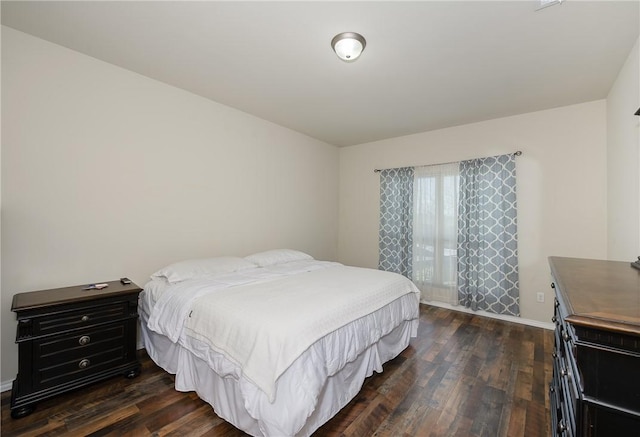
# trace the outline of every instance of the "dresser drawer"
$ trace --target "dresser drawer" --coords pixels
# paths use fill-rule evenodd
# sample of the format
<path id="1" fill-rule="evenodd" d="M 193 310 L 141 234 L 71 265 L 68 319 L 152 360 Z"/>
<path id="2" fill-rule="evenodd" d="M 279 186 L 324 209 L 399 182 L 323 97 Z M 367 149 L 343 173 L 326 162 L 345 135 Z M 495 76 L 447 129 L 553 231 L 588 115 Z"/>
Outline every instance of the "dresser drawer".
<path id="1" fill-rule="evenodd" d="M 563 418 L 558 422 L 557 429 L 559 436 L 568 437 L 572 437 L 577 434 L 575 434 L 575 423 L 573 422 L 568 410 L 568 407 L 566 403 L 561 403 L 561 407 Z"/>
<path id="2" fill-rule="evenodd" d="M 68 382 L 87 377 L 93 374 L 98 374 L 110 368 L 126 363 L 126 357 L 125 348 L 122 344 L 109 349 L 99 351 L 49 366 L 36 368 L 34 372 L 35 379 L 34 386 L 39 389 L 43 389 L 52 386 L 60 385 Z"/>
<path id="3" fill-rule="evenodd" d="M 578 422 L 578 406 L 579 396 L 570 371 L 566 367 L 566 362 L 563 367 L 560 368 L 560 374 L 561 390 L 563 401 L 563 405 L 565 409 L 565 414 L 567 429 L 572 435 L 576 435 L 576 425 Z"/>
<path id="4" fill-rule="evenodd" d="M 558 423 L 562 416 L 559 410 L 558 388 L 554 380 L 551 384 L 549 389 L 549 393 L 551 408 L 551 428 L 553 436 L 557 435 Z"/>
<path id="5" fill-rule="evenodd" d="M 558 349 L 561 349 L 561 354 L 566 362 L 566 369 L 570 374 L 576 387 L 577 391 L 582 392 L 584 388 L 582 380 L 581 370 L 575 358 L 576 352 L 576 345 L 577 337 L 575 329 L 572 325 L 566 322 L 567 311 L 566 306 L 562 301 L 560 296 L 557 296 L 555 302 L 555 309 L 554 320 L 556 324 L 556 342 Z"/>
<path id="6" fill-rule="evenodd" d="M 121 322 L 116 324 L 104 325 L 91 329 L 87 328 L 75 331 L 73 334 L 66 334 L 53 337 L 47 337 L 34 342 L 35 354 L 39 359 L 38 368 L 51 366 L 77 358 L 96 353 L 100 351 L 113 348 L 124 343 L 125 339 L 125 324 Z"/>
<path id="7" fill-rule="evenodd" d="M 552 436 L 566 436 L 570 421 L 570 417 L 567 410 L 565 395 L 560 369 L 564 358 L 554 350 L 554 353 L 552 383 L 550 389 L 550 394 L 552 418 Z M 555 346 L 559 346 L 557 342 Z"/>
<path id="8" fill-rule="evenodd" d="M 578 344 L 576 355 L 577 360 L 585 379 L 584 396 L 640 413 L 640 379 L 638 375 L 640 371 L 640 356 L 632 353 L 587 345 Z"/>
<path id="9" fill-rule="evenodd" d="M 51 313 L 33 318 L 32 322 L 33 336 L 45 335 L 49 335 L 74 329 L 87 327 L 124 318 L 129 316 L 129 306 L 127 302 L 119 302 L 106 305 L 86 305 L 82 307 L 69 310 Z"/>
<path id="10" fill-rule="evenodd" d="M 554 404 L 555 405 L 555 409 L 559 411 L 561 401 L 560 397 L 562 388 L 561 387 L 561 382 L 559 376 L 559 371 L 558 360 L 554 360 L 553 365 L 553 370 L 552 381 L 550 385 L 550 398 L 552 405 L 552 413 Z M 562 414 L 558 411 L 556 411 L 556 418 Z"/>
<path id="11" fill-rule="evenodd" d="M 575 420 L 575 414 L 578 408 L 578 402 L 582 391 L 580 385 L 580 379 L 574 357 L 572 342 L 563 340 L 561 344 L 564 350 L 563 359 L 560 366 L 560 378 L 563 382 L 565 389 L 567 401 L 570 405 Z"/>
<path id="12" fill-rule="evenodd" d="M 586 402 L 584 406 L 585 423 L 587 424 L 590 437 L 636 437 L 640 428 L 640 415 L 630 412 L 620 410 L 602 405 Z"/>

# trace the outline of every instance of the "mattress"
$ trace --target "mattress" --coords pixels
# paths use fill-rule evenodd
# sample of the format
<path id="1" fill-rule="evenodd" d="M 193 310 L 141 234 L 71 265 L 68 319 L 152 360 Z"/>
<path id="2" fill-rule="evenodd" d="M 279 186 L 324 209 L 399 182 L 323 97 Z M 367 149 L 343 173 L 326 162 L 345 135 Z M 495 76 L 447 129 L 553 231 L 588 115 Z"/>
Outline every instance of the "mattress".
<path id="1" fill-rule="evenodd" d="M 408 346 L 411 337 L 417 336 L 418 292 L 410 281 L 386 272 L 341 266 L 337 263 L 308 262 L 268 269 L 258 268 L 217 279 L 208 293 L 203 281 L 196 281 L 191 291 L 193 298 L 184 295 L 188 287 L 152 279 L 141 294 L 140 305 L 143 340 L 150 357 L 160 366 L 176 376 L 176 390 L 196 391 L 201 398 L 212 405 L 217 414 L 237 427 L 254 436 L 307 436 L 334 415 L 358 393 L 365 378 L 375 371 L 381 372 L 383 363 L 395 357 Z M 161 302 L 169 300 L 172 292 L 185 307 L 177 311 L 168 305 L 167 314 L 183 314 L 184 321 L 177 317 L 165 331 L 150 321 Z M 325 312 L 316 310 L 322 300 L 342 301 L 349 309 L 342 309 L 342 304 L 327 304 Z M 355 290 L 356 305 L 350 304 L 342 294 Z M 319 312 L 313 328 L 304 328 L 304 321 Z M 266 330 L 269 314 L 277 318 L 272 330 Z M 224 327 L 236 318 L 239 323 L 234 329 Z M 282 306 L 294 311 L 287 319 Z M 225 280 L 228 286 L 219 286 Z M 239 339 L 235 346 L 228 345 Z"/>

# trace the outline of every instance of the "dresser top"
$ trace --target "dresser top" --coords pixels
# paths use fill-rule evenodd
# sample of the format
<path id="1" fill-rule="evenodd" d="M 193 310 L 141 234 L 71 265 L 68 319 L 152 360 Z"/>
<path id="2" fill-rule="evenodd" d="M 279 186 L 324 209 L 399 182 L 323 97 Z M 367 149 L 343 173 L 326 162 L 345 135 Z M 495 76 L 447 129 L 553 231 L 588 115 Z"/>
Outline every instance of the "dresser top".
<path id="1" fill-rule="evenodd" d="M 559 288 L 569 313 L 565 320 L 573 324 L 640 335 L 640 271 L 631 267 L 629 262 L 610 261 L 556 257 L 550 257 L 549 261 L 556 284 Z"/>
<path id="2" fill-rule="evenodd" d="M 82 290 L 89 284 L 45 290 L 34 291 L 15 294 L 13 298 L 11 310 L 17 312 L 56 305 L 68 304 L 127 295 L 140 293 L 141 288 L 134 283 L 126 285 L 121 284 L 120 281 L 103 282 L 109 285 L 105 288 L 101 289 Z"/>

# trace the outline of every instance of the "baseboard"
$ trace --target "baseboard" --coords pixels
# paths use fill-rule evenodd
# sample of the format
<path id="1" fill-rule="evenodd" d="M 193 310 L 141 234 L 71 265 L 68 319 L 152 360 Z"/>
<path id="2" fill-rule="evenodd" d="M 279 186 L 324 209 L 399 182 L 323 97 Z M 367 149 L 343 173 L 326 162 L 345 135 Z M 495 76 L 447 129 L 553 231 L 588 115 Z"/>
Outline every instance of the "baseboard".
<path id="1" fill-rule="evenodd" d="M 4 392 L 10 390 L 11 390 L 12 386 L 13 380 L 9 381 L 5 381 L 1 383 L 0 384 L 0 392 Z"/>
<path id="2" fill-rule="evenodd" d="M 444 308 L 452 310 L 476 315 L 484 317 L 492 318 L 526 325 L 551 330 L 555 330 L 555 325 L 550 322 L 543 322 L 535 320 L 518 317 L 497 314 L 484 311 L 474 311 L 465 307 L 452 305 L 450 304 L 433 301 L 421 301 L 422 304 Z"/>

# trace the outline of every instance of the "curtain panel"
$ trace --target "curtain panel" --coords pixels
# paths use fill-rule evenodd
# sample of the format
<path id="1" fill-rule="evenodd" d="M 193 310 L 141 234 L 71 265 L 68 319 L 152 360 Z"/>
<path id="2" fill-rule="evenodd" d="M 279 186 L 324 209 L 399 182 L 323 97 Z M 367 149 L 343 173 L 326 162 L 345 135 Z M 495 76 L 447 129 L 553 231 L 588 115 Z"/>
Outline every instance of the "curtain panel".
<path id="1" fill-rule="evenodd" d="M 380 178 L 380 218 L 379 241 L 379 269 L 399 273 L 411 279 L 412 275 L 413 217 L 413 191 L 414 169 L 410 167 L 382 170 Z"/>
<path id="2" fill-rule="evenodd" d="M 460 162 L 460 193 L 458 211 L 458 295 L 459 303 L 473 310 L 483 310 L 499 314 L 519 316 L 519 279 L 517 253 L 516 186 L 515 157 L 511 154 Z"/>

